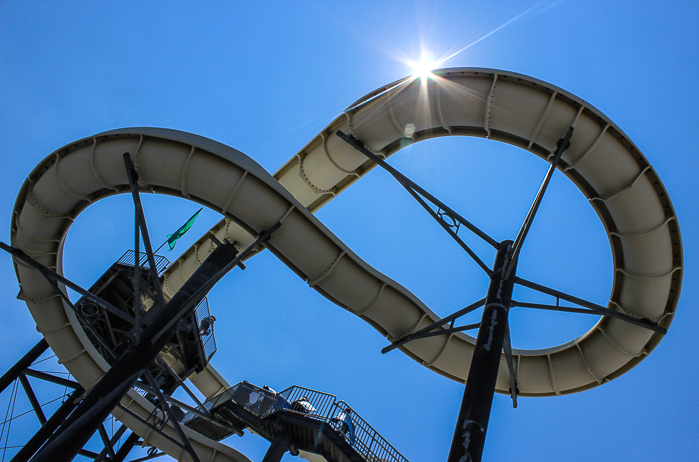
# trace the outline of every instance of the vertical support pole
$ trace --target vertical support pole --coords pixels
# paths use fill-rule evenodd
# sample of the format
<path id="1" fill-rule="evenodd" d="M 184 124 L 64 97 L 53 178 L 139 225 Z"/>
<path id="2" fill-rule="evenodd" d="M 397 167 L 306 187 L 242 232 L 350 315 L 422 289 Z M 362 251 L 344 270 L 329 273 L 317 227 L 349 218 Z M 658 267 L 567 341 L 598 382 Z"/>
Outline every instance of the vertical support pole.
<path id="1" fill-rule="evenodd" d="M 488 291 L 472 360 L 448 459 L 448 462 L 481 462 L 486 434 L 497 378 L 502 350 L 508 326 L 508 318 L 514 279 L 514 271 L 508 280 L 504 278 L 509 264 L 508 254 L 513 241 L 503 241 L 499 246 Z"/>
<path id="2" fill-rule="evenodd" d="M 135 235 L 134 248 L 135 258 L 133 282 L 134 286 L 134 297 L 133 301 L 134 309 L 135 329 L 134 330 L 135 344 L 140 343 L 141 327 L 141 294 L 140 281 L 141 277 L 140 272 L 141 268 L 140 261 L 140 227 L 138 213 L 136 209 L 135 216 Z"/>
<path id="3" fill-rule="evenodd" d="M 44 338 L 35 345 L 35 346 L 0 378 L 0 393 L 6 389 L 8 385 L 18 378 L 21 372 L 28 367 L 48 348 L 48 344 Z"/>
<path id="4" fill-rule="evenodd" d="M 280 462 L 283 456 L 289 449 L 289 438 L 283 434 L 278 434 L 272 442 L 262 461 L 263 462 Z"/>

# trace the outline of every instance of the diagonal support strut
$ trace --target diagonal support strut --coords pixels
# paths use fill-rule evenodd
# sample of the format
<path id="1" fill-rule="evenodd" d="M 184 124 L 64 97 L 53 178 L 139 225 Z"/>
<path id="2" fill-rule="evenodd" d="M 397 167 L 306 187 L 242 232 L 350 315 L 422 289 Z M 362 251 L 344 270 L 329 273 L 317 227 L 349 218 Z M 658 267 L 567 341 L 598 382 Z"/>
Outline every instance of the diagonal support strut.
<path id="1" fill-rule="evenodd" d="M 352 135 L 348 135 L 339 130 L 335 133 L 342 139 L 355 149 L 391 174 L 430 214 L 457 242 L 486 273 L 491 276 L 490 268 L 460 239 L 456 239 L 456 234 L 451 228 L 452 226 L 444 220 L 443 215 L 449 216 L 452 220 L 457 221 L 494 248 L 498 248 L 499 243 L 455 211 L 432 195 L 366 148 L 362 142 Z M 418 194 L 425 198 L 434 205 L 438 207 L 438 212 L 434 212 Z"/>

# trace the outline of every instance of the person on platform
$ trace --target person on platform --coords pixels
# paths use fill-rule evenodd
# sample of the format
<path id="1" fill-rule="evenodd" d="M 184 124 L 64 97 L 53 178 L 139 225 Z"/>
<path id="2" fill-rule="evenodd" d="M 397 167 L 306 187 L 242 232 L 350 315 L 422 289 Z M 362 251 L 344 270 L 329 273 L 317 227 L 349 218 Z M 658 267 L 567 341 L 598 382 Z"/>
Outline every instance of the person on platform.
<path id="1" fill-rule="evenodd" d="M 354 425 L 351 415 L 351 409 L 348 406 L 335 417 L 330 421 L 338 424 L 338 430 L 349 438 L 351 444 L 353 444 L 355 440 Z"/>
<path id="2" fill-rule="evenodd" d="M 209 335 L 210 332 L 213 331 L 213 326 L 216 319 L 214 315 L 209 315 L 201 320 L 199 331 L 200 335 L 205 336 Z"/>
<path id="3" fill-rule="evenodd" d="M 291 403 L 290 408 L 291 410 L 305 414 L 316 412 L 316 410 L 310 403 L 306 396 L 302 396 L 301 398 Z"/>

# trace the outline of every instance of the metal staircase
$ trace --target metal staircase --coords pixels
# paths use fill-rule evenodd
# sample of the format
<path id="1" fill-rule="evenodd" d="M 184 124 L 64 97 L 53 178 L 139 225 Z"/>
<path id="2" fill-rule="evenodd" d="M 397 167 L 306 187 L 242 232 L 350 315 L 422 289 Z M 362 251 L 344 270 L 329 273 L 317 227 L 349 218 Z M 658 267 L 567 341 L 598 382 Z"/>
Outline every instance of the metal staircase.
<path id="1" fill-rule="evenodd" d="M 288 450 L 293 454 L 303 451 L 320 455 L 330 462 L 409 462 L 344 401 L 340 401 L 333 395 L 306 388 L 294 386 L 279 393 L 259 387 L 244 381 L 208 401 L 204 405 L 214 418 L 209 420 L 191 412 L 184 417 L 183 424 L 208 437 L 219 441 L 235 433 L 241 434 L 245 427 L 274 443 L 284 437 L 287 441 Z"/>

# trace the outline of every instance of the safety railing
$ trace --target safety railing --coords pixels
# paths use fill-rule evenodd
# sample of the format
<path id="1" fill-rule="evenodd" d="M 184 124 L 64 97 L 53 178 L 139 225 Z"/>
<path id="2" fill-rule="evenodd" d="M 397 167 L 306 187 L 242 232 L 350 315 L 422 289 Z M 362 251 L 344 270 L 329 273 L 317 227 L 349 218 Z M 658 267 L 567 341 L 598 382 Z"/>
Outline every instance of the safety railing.
<path id="1" fill-rule="evenodd" d="M 128 250 L 120 257 L 117 263 L 124 265 L 136 267 L 136 258 L 135 251 L 131 250 Z M 154 258 L 156 269 L 159 275 L 172 263 L 165 257 L 160 255 L 155 255 Z M 139 259 L 139 264 L 142 268 L 149 269 L 151 266 L 146 253 L 140 252 Z"/>
<path id="2" fill-rule="evenodd" d="M 289 411 L 304 414 L 314 418 L 320 418 L 327 421 L 337 400 L 335 396 L 327 393 L 303 387 L 293 386 L 279 393 L 279 396 L 283 398 L 286 403 L 284 408 Z"/>
<path id="3" fill-rule="evenodd" d="M 255 386 L 247 382 L 243 382 L 235 386 L 236 390 L 233 396 L 233 400 L 250 411 L 263 418 L 280 411 L 297 413 L 326 422 L 340 435 L 368 462 L 409 462 L 352 408 L 344 401 L 337 401 L 336 396 L 308 388 L 293 386 L 277 394 L 270 390 L 266 390 Z"/>
<path id="4" fill-rule="evenodd" d="M 194 312 L 197 326 L 199 326 L 199 332 L 202 346 L 206 362 L 209 362 L 217 350 L 217 347 L 214 334 L 215 317 L 211 316 L 207 299 L 205 296 L 197 306 Z"/>
<path id="5" fill-rule="evenodd" d="M 275 412 L 284 408 L 287 403 L 285 399 L 273 391 L 264 389 L 256 386 L 246 381 L 234 385 L 228 390 L 231 394 L 230 399 L 250 412 L 261 418 L 266 417 Z"/>
<path id="6" fill-rule="evenodd" d="M 331 413 L 334 417 L 330 418 L 329 422 L 338 433 L 342 435 L 353 448 L 369 462 L 380 462 L 389 461 L 408 462 L 406 458 L 401 454 L 389 443 L 369 424 L 348 405 L 345 401 L 340 401 L 335 404 Z"/>
<path id="7" fill-rule="evenodd" d="M 207 363 L 217 351 L 217 347 L 214 332 L 214 324 L 215 318 L 211 317 L 208 301 L 205 296 L 197 306 L 194 313 L 195 314 L 196 324 L 200 330 L 201 346 Z M 136 262 L 136 256 L 134 250 L 127 250 L 116 263 L 128 266 L 135 266 Z M 166 257 L 159 255 L 155 255 L 154 259 L 157 271 L 160 276 L 172 263 Z M 139 262 L 141 267 L 145 269 L 150 269 L 150 264 L 146 253 L 140 252 Z"/>

